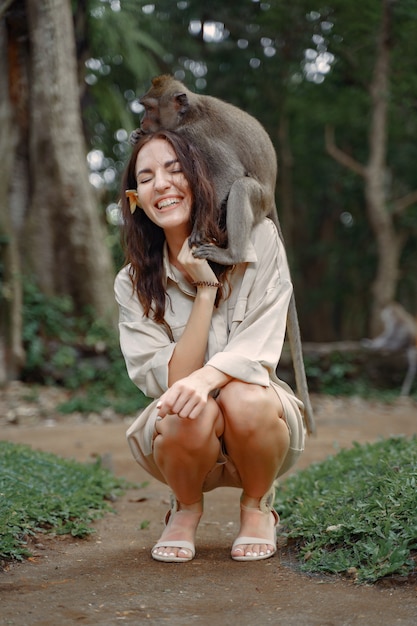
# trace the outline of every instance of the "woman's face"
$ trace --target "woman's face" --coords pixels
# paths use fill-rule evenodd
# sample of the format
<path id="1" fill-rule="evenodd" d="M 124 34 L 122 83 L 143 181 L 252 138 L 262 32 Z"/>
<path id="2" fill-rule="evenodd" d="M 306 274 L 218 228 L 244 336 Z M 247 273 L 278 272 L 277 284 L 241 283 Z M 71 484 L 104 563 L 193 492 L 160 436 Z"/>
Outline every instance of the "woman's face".
<path id="1" fill-rule="evenodd" d="M 168 141 L 158 138 L 150 141 L 142 147 L 137 156 L 135 172 L 137 181 L 138 203 L 149 218 L 151 220 L 165 231 L 174 230 L 183 231 L 185 236 L 190 235 L 190 217 L 193 201 L 192 193 L 188 182 L 182 172 L 176 153 Z"/>

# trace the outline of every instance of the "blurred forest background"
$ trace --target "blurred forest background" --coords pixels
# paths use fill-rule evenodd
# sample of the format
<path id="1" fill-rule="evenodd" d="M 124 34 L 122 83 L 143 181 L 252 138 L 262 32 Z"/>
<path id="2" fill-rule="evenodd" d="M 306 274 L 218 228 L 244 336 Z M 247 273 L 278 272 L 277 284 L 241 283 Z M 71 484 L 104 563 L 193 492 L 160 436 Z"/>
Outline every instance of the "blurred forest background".
<path id="1" fill-rule="evenodd" d="M 116 312 L 112 280 L 124 261 L 119 241 L 117 204 L 120 176 L 130 152 L 129 133 L 139 125 L 142 109 L 138 99 L 148 88 L 153 75 L 172 73 L 195 92 L 217 96 L 247 110 L 262 122 L 276 146 L 279 169 L 277 204 L 289 256 L 303 339 L 309 342 L 337 342 L 373 336 L 380 330 L 380 308 L 395 299 L 415 316 L 417 304 L 417 0 L 282 0 L 205 0 L 177 0 L 0 0 L 0 384 L 15 379 L 64 384 L 78 390 L 92 380 L 102 380 L 100 396 L 126 376 L 115 337 Z M 332 363 L 333 390 L 342 391 L 341 381 L 358 379 L 354 364 L 344 357 Z M 323 373 L 306 363 L 310 381 L 324 381 Z M 129 394 L 120 381 L 121 397 Z"/>

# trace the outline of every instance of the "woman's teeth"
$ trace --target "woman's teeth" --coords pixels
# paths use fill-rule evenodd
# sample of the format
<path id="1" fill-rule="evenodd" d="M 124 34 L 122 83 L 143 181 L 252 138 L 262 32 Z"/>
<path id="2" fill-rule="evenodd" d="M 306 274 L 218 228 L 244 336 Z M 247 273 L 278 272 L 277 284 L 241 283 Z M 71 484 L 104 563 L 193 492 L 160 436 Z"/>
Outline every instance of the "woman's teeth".
<path id="1" fill-rule="evenodd" d="M 179 200 L 177 199 L 169 199 L 161 201 L 157 204 L 157 208 L 160 209 L 173 205 L 179 203 Z"/>

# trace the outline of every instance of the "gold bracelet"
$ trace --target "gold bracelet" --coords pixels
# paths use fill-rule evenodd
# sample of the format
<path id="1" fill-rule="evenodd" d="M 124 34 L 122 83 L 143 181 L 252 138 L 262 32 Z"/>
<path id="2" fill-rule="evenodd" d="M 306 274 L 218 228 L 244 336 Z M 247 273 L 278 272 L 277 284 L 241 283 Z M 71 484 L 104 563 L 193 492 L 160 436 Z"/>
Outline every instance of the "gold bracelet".
<path id="1" fill-rule="evenodd" d="M 209 287 L 213 287 L 218 288 L 223 286 L 221 282 L 198 281 L 197 281 L 193 282 L 192 281 L 192 285 L 196 287 L 205 287 L 203 286 Z"/>

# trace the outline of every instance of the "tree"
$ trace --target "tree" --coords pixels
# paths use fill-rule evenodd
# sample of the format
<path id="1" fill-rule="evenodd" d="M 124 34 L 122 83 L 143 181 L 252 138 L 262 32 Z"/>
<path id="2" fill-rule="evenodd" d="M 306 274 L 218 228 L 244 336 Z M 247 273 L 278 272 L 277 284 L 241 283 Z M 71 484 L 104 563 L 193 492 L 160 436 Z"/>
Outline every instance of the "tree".
<path id="1" fill-rule="evenodd" d="M 2 294 L 8 310 L 3 326 L 4 343 L 10 356 L 6 361 L 7 377 L 13 377 L 21 362 L 21 300 L 22 280 L 34 280 L 45 294 L 72 296 L 78 313 L 90 306 L 97 316 L 113 323 L 116 313 L 113 292 L 114 271 L 110 252 L 106 244 L 106 230 L 98 212 L 93 190 L 89 184 L 84 137 L 82 132 L 73 25 L 69 0 L 15 0 L 6 11 L 0 42 L 3 51 L 7 49 L 7 70 L 8 82 L 7 97 L 1 108 L 2 122 L 9 122 L 3 141 L 3 153 L 8 155 L 1 177 L 1 226 L 7 249 L 4 259 Z"/>
<path id="2" fill-rule="evenodd" d="M 380 311 L 389 303 L 395 300 L 399 271 L 401 248 L 405 240 L 405 236 L 396 231 L 394 220 L 395 216 L 401 214 L 409 207 L 417 202 L 417 189 L 399 198 L 392 198 L 387 190 L 387 139 L 389 124 L 388 116 L 390 85 L 390 61 L 393 42 L 392 24 L 393 20 L 393 0 L 383 0 L 380 26 L 377 41 L 373 73 L 369 88 L 370 96 L 370 123 L 368 140 L 369 150 L 368 164 L 365 166 L 336 146 L 332 129 L 327 126 L 326 135 L 326 146 L 328 151 L 337 161 L 357 174 L 364 179 L 366 204 L 369 220 L 376 239 L 378 255 L 377 271 L 372 288 L 373 298 L 371 314 L 371 329 L 375 334 L 380 325 Z"/>

